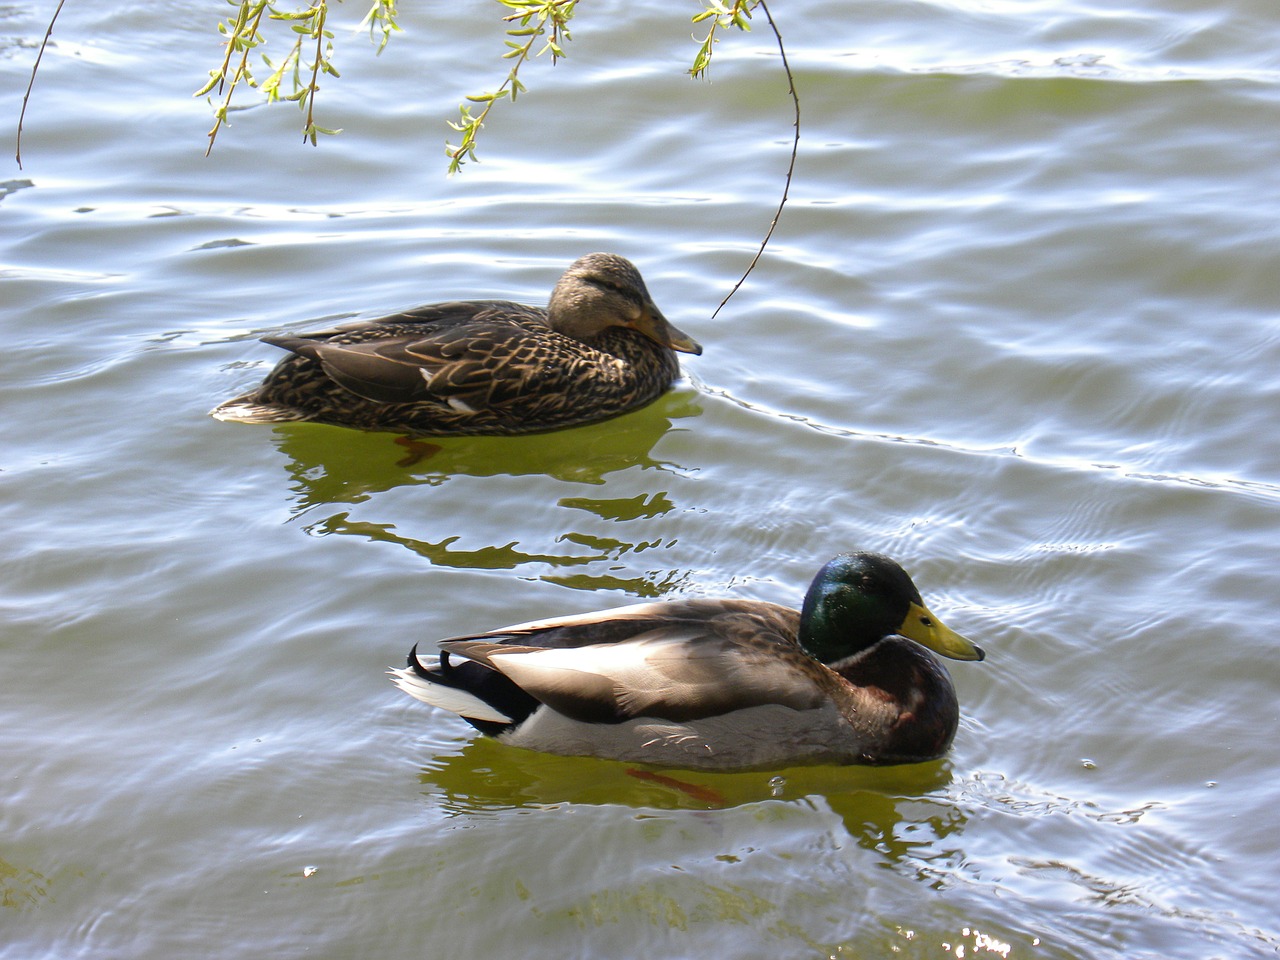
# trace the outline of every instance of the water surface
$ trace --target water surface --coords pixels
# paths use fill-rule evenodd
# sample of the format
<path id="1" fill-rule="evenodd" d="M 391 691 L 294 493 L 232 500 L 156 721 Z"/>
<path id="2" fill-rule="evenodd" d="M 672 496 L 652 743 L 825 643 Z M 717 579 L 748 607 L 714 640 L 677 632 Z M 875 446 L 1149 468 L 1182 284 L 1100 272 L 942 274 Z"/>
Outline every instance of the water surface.
<path id="1" fill-rule="evenodd" d="M 402 35 L 377 59 L 339 25 L 339 80 L 325 84 L 319 123 L 346 130 L 317 149 L 302 146 L 292 106 L 239 110 L 206 161 L 207 106 L 188 97 L 218 53 L 207 4 L 138 5 L 67 5 L 28 112 L 24 162 L 0 182 L 0 322 L 6 338 L 0 485 L 4 802 L 0 807 L 0 957 L 282 957 L 1272 957 L 1280 950 L 1273 843 L 1278 817 L 1275 650 L 1280 381 L 1280 64 L 1271 2 L 1022 3 L 889 1 L 856 7 L 811 1 L 778 9 L 803 102 L 803 140 L 790 203 L 761 266 L 717 318 L 710 317 L 770 223 L 790 149 L 791 106 L 765 25 L 719 44 L 710 84 L 687 80 L 689 15 L 656 3 L 582 7 L 567 62 L 533 64 L 519 105 L 496 110 L 479 146 L 483 162 L 448 180 L 441 148 L 460 97 L 501 80 L 498 9 L 405 9 Z M 397 693 L 382 673 L 417 641 L 652 597 L 733 595 L 795 604 L 821 561 L 855 546 L 896 555 L 948 623 L 984 644 L 988 662 L 953 666 L 964 718 L 950 757 L 917 767 L 684 776 L 684 789 L 618 765 L 508 751 Z M 627 418 L 543 437 L 458 439 L 411 467 L 392 436 L 302 425 L 257 428 L 211 421 L 206 410 L 260 378 L 277 357 L 257 336 L 459 296 L 542 301 L 565 264 L 594 249 L 632 257 L 664 312 L 708 348 L 670 395 Z M 0 115 L 15 118 L 48 10 L 0 7 Z"/>

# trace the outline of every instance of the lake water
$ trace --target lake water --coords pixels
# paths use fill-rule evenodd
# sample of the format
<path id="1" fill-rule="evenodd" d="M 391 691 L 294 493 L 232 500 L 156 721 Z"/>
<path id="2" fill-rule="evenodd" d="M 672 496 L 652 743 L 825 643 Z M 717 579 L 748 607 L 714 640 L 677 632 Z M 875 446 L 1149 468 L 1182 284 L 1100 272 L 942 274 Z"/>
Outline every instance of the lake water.
<path id="1" fill-rule="evenodd" d="M 582 4 L 566 62 L 529 64 L 520 103 L 496 107 L 479 143 L 481 163 L 447 179 L 442 147 L 462 96 L 497 85 L 505 69 L 497 4 L 404 4 L 403 32 L 379 58 L 354 31 L 360 3 L 335 15 L 341 81 L 325 81 L 317 121 L 346 131 L 311 148 L 292 105 L 237 110 L 205 160 L 209 106 L 189 96 L 218 58 L 215 2 L 68 2 L 27 112 L 23 161 L 0 180 L 0 323 L 5 339 L 0 460 L 0 757 L 0 958 L 840 957 L 1254 958 L 1280 953 L 1279 781 L 1280 455 L 1280 10 L 1272 0 L 939 0 L 776 5 L 802 100 L 803 139 L 790 202 L 760 266 L 717 318 L 710 319 L 771 221 L 790 151 L 792 111 L 766 24 L 720 43 L 709 83 L 688 80 L 692 3 Z M 501 747 L 395 691 L 383 673 L 419 641 L 652 597 L 733 595 L 795 604 L 822 561 L 852 547 L 890 552 L 911 571 L 934 610 L 987 649 L 987 662 L 952 666 L 964 718 L 951 755 L 935 764 L 639 779 L 626 765 L 540 756 Z M 568 262 L 595 249 L 633 258 L 665 314 L 707 348 L 668 396 L 620 420 L 547 436 L 446 440 L 437 456 L 406 467 L 392 436 L 305 425 L 256 427 L 212 421 L 206 411 L 261 377 L 279 355 L 256 337 L 443 299 L 499 296 L 541 303 Z M 0 115 L 11 132 L 51 2 L 0 6 Z"/>

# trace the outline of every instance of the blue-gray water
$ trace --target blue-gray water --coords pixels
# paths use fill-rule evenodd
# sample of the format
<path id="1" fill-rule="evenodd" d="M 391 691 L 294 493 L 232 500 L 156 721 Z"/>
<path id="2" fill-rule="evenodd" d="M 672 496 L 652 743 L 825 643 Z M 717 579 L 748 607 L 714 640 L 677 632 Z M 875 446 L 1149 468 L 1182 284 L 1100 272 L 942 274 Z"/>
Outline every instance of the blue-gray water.
<path id="1" fill-rule="evenodd" d="M 402 35 L 377 59 L 353 31 L 360 3 L 337 23 L 341 80 L 324 83 L 317 121 L 344 134 L 303 148 L 294 106 L 238 110 L 206 161 L 207 105 L 190 97 L 218 56 L 211 1 L 67 5 L 32 98 L 21 172 L 12 164 L 0 187 L 0 410 L 0 677 L 0 958 L 834 957 L 1247 958 L 1280 953 L 1277 640 L 1280 495 L 1280 11 L 1271 0 L 793 3 L 776 6 L 802 98 L 804 135 L 790 203 L 761 265 L 715 321 L 710 316 L 770 222 L 790 150 L 791 107 L 765 24 L 719 44 L 709 84 L 688 80 L 690 12 L 662 2 L 582 4 L 566 62 L 530 64 L 521 102 L 497 108 L 479 143 L 482 162 L 447 180 L 442 145 L 459 100 L 502 79 L 497 4 L 405 5 Z M 795 603 L 820 562 L 852 546 L 884 550 L 903 561 L 938 614 L 988 649 L 987 663 L 954 665 L 963 723 L 949 759 L 919 767 L 686 777 L 697 791 L 636 779 L 625 766 L 507 751 L 395 691 L 382 673 L 418 641 L 652 596 L 732 595 Z M 632 257 L 666 315 L 707 347 L 675 391 L 641 413 L 576 431 L 521 439 L 448 440 L 433 459 L 405 468 L 392 437 L 305 426 L 255 427 L 213 422 L 205 411 L 258 379 L 278 355 L 258 334 L 461 296 L 542 300 L 567 262 L 594 249 Z M 11 131 L 51 3 L 0 6 L 0 116 Z"/>

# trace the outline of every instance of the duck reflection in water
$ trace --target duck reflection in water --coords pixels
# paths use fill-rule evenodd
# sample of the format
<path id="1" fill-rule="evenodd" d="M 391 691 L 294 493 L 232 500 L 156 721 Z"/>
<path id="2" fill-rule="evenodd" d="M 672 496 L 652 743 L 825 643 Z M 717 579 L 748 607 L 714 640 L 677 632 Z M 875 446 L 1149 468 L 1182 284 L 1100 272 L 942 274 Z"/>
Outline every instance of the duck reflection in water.
<path id="1" fill-rule="evenodd" d="M 835 816 L 856 845 L 876 852 L 892 865 L 926 858 L 940 841 L 963 830 L 966 820 L 964 809 L 946 796 L 956 779 L 949 759 L 903 766 L 803 766 L 779 770 L 729 773 L 666 771 L 591 758 L 567 757 L 508 748 L 487 737 L 468 741 L 455 752 L 439 752 L 417 775 L 422 786 L 451 814 L 472 818 L 519 807 L 534 811 L 559 808 L 564 805 L 615 806 L 651 811 L 709 811 L 764 804 L 805 807 L 804 816 Z M 707 821 L 709 830 L 719 821 Z"/>

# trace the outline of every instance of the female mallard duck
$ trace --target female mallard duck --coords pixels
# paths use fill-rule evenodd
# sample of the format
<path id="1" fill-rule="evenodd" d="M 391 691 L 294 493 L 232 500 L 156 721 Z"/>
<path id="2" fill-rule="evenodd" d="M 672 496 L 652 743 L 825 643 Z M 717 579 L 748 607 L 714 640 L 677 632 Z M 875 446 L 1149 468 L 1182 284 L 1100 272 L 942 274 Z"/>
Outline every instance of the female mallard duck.
<path id="1" fill-rule="evenodd" d="M 291 351 L 256 390 L 221 404 L 211 414 L 218 419 L 245 422 L 311 421 L 364 429 L 400 431 L 418 435 L 518 434 L 561 428 L 609 418 L 651 402 L 669 387 L 680 371 L 673 350 L 699 354 L 702 347 L 670 324 L 653 302 L 636 267 L 621 256 L 597 253 L 577 259 L 556 284 L 546 309 L 502 301 L 450 302 L 425 306 L 397 316 L 348 324 L 307 335 L 267 337 L 264 341 Z"/>
<path id="2" fill-rule="evenodd" d="M 955 660 L 983 660 L 983 650 L 943 625 L 928 611 L 909 575 L 893 560 L 870 552 L 835 556 L 816 576 L 799 611 L 768 602 L 700 599 L 642 604 L 565 618 L 524 623 L 493 632 L 441 641 L 438 657 L 409 653 L 408 669 L 392 670 L 393 682 L 414 698 L 457 714 L 481 731 L 510 744 L 557 754 L 591 756 L 685 768 L 732 770 L 810 763 L 893 764 L 936 759 L 946 751 L 958 726 L 959 708 L 949 675 L 924 646 Z"/>

